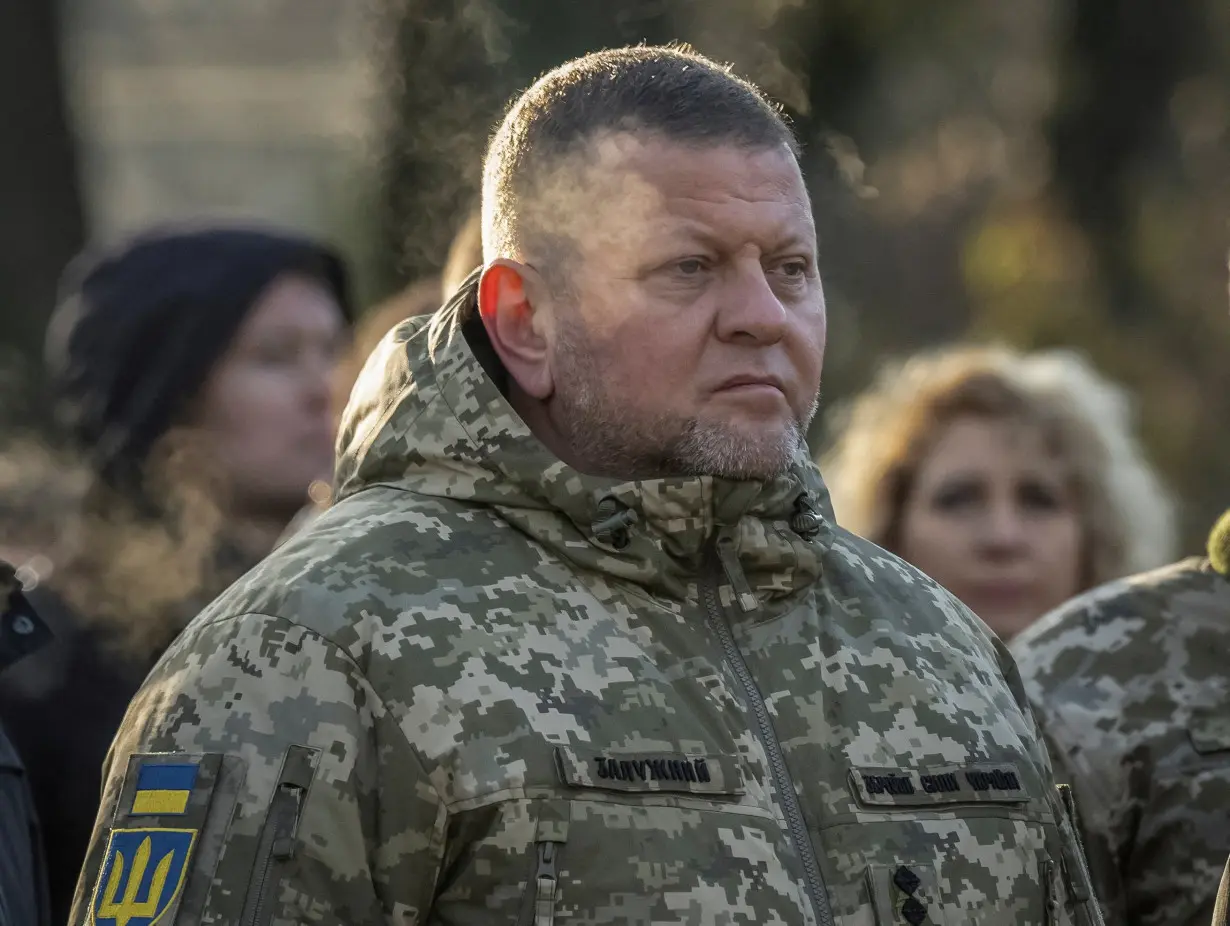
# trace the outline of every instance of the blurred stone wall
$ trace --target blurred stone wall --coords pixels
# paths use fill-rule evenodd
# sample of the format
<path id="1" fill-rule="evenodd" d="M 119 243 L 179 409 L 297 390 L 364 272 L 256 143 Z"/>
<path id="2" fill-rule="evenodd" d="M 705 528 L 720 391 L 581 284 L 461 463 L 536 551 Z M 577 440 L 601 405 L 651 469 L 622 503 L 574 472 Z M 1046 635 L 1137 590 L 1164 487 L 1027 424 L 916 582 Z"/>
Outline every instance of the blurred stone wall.
<path id="1" fill-rule="evenodd" d="M 369 133 L 371 92 L 361 0 L 70 0 L 66 20 L 66 57 L 70 101 L 80 135 L 84 187 L 91 233 L 105 237 L 156 219 L 197 214 L 243 215 L 336 235 L 364 162 L 364 146 Z"/>

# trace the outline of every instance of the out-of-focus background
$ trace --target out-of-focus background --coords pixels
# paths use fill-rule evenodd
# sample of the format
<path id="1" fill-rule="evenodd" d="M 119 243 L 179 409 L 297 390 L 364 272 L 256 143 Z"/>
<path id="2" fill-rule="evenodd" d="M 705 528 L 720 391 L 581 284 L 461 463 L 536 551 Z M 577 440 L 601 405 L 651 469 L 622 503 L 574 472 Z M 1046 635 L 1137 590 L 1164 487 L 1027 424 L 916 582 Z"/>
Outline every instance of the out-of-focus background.
<path id="1" fill-rule="evenodd" d="M 1133 391 L 1149 453 L 1181 500 L 1184 549 L 1197 550 L 1213 518 L 1230 503 L 1230 320 L 1227 316 L 1227 248 L 1230 243 L 1230 4 L 1222 0 L 946 0 L 940 5 L 904 0 L 86 0 L 11 0 L 0 5 L 0 344 L 3 352 L 0 427 L 39 425 L 39 352 L 62 265 L 84 244 L 168 215 L 244 215 L 277 221 L 335 239 L 355 265 L 360 303 L 367 307 L 411 280 L 436 271 L 476 195 L 482 146 L 507 97 L 547 67 L 591 49 L 630 42 L 684 40 L 735 65 L 785 104 L 805 145 L 831 316 L 825 406 L 865 385 L 883 360 L 966 335 L 1028 347 L 1073 345 Z"/>

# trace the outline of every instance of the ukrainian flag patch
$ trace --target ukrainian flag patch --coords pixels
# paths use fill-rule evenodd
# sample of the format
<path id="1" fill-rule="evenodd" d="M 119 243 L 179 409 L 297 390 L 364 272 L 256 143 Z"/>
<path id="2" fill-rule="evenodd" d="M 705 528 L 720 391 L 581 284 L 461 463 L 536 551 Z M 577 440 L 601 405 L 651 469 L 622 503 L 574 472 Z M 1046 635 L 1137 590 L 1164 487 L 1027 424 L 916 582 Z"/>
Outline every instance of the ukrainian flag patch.
<path id="1" fill-rule="evenodd" d="M 91 912 L 93 926 L 152 926 L 160 920 L 176 899 L 185 881 L 197 834 L 196 829 L 136 828 L 137 829 L 112 829 L 97 884 Z"/>
<path id="2" fill-rule="evenodd" d="M 186 812 L 191 794 L 196 782 L 199 766 L 198 762 L 179 762 L 175 763 L 143 763 L 140 768 L 130 814 L 135 815 L 181 815 Z"/>

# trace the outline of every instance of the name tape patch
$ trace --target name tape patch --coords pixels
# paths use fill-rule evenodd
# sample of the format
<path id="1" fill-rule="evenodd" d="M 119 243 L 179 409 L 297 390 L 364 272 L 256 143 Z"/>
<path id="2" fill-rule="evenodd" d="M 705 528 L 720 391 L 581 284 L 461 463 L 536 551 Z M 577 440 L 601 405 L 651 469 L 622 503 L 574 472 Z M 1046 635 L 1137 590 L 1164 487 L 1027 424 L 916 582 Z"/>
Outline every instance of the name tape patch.
<path id="1" fill-rule="evenodd" d="M 558 747 L 555 751 L 557 767 L 564 783 L 572 786 L 626 792 L 678 792 L 699 794 L 740 795 L 744 793 L 743 778 L 736 758 L 725 755 L 687 755 L 683 754 L 615 752 Z"/>
<path id="2" fill-rule="evenodd" d="M 1033 796 L 1015 764 L 1000 763 L 970 766 L 949 766 L 914 770 L 906 769 L 855 767 L 850 772 L 851 785 L 857 799 L 868 805 L 910 806 L 953 803 L 987 802 L 1012 804 L 1029 802 Z"/>

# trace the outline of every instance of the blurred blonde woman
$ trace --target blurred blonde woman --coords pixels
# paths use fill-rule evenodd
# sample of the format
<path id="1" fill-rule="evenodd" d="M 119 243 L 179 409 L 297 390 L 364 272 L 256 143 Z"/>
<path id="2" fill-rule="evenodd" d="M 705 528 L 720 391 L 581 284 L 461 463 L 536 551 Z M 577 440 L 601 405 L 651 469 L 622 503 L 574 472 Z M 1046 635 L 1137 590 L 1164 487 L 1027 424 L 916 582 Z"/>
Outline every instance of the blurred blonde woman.
<path id="1" fill-rule="evenodd" d="M 958 595 L 1005 641 L 1073 595 L 1111 579 L 1171 561 L 1175 539 L 1173 508 L 1133 435 L 1126 393 L 1097 374 L 1081 356 L 1067 350 L 1025 354 L 1005 348 L 962 346 L 917 356 L 882 372 L 874 386 L 835 414 L 836 438 L 822 465 L 839 523 L 906 559 Z"/>

